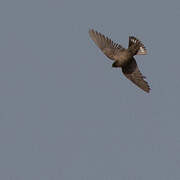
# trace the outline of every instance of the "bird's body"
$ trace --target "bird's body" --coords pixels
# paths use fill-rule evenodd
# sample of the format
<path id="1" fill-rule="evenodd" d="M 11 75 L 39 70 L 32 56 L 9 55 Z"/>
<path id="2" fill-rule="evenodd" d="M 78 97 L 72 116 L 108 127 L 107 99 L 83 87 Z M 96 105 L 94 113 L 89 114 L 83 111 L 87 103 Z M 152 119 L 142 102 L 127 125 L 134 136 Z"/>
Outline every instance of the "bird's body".
<path id="1" fill-rule="evenodd" d="M 128 50 L 129 49 L 126 49 L 121 52 L 120 51 L 115 55 L 114 56 L 115 63 L 116 63 L 116 61 L 119 66 L 117 67 L 122 67 L 126 64 L 127 64 L 129 60 L 130 60 L 132 56 Z"/>
<path id="2" fill-rule="evenodd" d="M 129 45 L 127 49 L 118 44 L 113 42 L 112 40 L 100 33 L 91 29 L 90 31 L 89 29 L 89 34 L 92 39 L 95 43 L 108 58 L 114 61 L 112 65 L 112 67 L 121 68 L 124 75 L 135 84 L 142 89 L 147 92 L 149 92 L 150 88 L 148 84 L 144 79 L 145 78 L 141 73 L 138 68 L 137 64 L 134 58 L 135 55 L 143 55 L 147 54 L 147 51 L 144 45 L 137 38 L 130 36 L 129 39 Z"/>

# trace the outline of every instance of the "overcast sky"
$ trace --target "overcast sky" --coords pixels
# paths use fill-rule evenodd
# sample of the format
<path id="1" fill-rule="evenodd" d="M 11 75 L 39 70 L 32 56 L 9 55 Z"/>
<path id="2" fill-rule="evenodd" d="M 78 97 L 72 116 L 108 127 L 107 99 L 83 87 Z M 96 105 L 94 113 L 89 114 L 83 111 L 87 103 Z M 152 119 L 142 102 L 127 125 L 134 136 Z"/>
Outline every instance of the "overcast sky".
<path id="1" fill-rule="evenodd" d="M 0 180 L 7 180 L 180 180 L 180 175 L 180 56 L 180 2 L 176 0 L 49 0 L 0 0 L 0 7 Z M 137 37 L 144 43 L 148 50 L 148 56 L 137 56 L 136 60 L 141 71 L 147 78 L 152 90 L 148 95 L 123 76 L 120 69 L 111 68 L 112 61 L 108 60 L 95 45 L 88 35 L 89 27 L 97 30 L 127 48 L 128 42 L 128 36 L 132 35 Z"/>

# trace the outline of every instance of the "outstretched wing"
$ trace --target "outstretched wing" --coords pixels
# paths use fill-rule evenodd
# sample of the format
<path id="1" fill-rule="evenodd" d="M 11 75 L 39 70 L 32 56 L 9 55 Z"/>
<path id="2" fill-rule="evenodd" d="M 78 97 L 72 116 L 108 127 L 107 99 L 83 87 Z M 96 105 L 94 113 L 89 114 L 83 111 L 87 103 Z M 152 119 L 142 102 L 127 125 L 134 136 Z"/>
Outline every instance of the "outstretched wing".
<path id="1" fill-rule="evenodd" d="M 135 51 L 135 54 L 140 55 L 146 55 L 147 53 L 147 51 L 143 43 L 135 37 L 131 36 L 129 38 L 129 47 L 127 47 L 133 51 Z"/>
<path id="2" fill-rule="evenodd" d="M 117 52 L 125 50 L 122 46 L 118 44 L 113 42 L 110 38 L 106 37 L 102 34 L 92 29 L 90 29 L 89 32 L 89 34 L 91 38 L 95 43 L 107 57 L 113 60 L 114 58 L 114 56 Z"/>
<path id="3" fill-rule="evenodd" d="M 146 92 L 149 93 L 150 89 L 150 88 L 148 84 L 144 79 L 145 78 L 141 73 L 138 68 L 137 64 L 134 58 L 132 58 L 132 59 L 127 65 L 122 68 L 122 71 L 126 77 L 130 80 L 140 88 Z"/>

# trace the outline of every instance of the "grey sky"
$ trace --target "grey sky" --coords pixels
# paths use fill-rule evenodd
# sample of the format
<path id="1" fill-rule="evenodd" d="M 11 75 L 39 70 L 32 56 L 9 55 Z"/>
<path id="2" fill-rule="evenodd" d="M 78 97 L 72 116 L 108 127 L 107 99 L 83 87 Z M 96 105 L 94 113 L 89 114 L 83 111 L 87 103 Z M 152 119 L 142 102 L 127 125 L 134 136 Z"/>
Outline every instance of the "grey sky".
<path id="1" fill-rule="evenodd" d="M 5 180 L 180 180 L 180 95 L 180 70 L 179 45 L 180 39 L 179 35 L 180 29 L 180 1 L 156 0 L 98 0 L 0 0 L 0 7 L 0 107 L 0 179 Z M 153 89 L 149 95 L 138 88 L 123 76 L 120 69 L 111 69 L 111 62 L 102 54 L 89 37 L 88 32 L 89 28 L 94 28 L 127 48 L 129 35 L 137 36 L 145 45 L 148 50 L 148 56 L 137 56 L 136 59 L 140 69 Z"/>

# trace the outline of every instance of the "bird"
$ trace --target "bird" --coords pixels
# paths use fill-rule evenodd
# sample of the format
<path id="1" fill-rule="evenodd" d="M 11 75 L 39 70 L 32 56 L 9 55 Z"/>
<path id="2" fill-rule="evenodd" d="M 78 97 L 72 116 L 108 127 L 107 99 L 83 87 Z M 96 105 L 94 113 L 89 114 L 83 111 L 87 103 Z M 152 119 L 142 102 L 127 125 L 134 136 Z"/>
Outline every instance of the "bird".
<path id="1" fill-rule="evenodd" d="M 97 31 L 93 29 L 89 29 L 89 34 L 91 38 L 94 42 L 100 49 L 109 59 L 114 61 L 112 65 L 113 68 L 122 68 L 122 72 L 125 76 L 127 78 L 144 91 L 148 93 L 149 93 L 151 89 L 148 83 L 144 80 L 146 77 L 142 75 L 142 74 L 139 69 L 135 59 L 134 56 L 137 55 L 145 55 L 147 54 L 147 50 L 143 43 L 137 38 L 133 36 L 129 36 L 129 44 L 127 49 L 125 48 L 121 45 L 112 41 L 111 39 Z"/>

